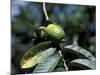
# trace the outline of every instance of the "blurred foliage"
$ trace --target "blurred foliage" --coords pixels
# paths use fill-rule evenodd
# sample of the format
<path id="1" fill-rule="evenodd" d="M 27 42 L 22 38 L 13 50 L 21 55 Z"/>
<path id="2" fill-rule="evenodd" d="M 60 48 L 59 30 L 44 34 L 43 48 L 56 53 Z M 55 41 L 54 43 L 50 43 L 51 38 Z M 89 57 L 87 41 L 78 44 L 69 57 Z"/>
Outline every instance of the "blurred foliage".
<path id="1" fill-rule="evenodd" d="M 39 37 L 39 36 L 36 37 L 32 34 L 35 32 L 39 33 L 37 34 L 41 33 L 37 30 L 39 26 L 46 25 L 46 20 L 43 11 L 42 7 L 42 3 L 31 2 L 27 2 L 15 0 L 12 0 L 11 3 L 11 38 L 11 45 L 12 49 L 11 52 L 12 56 L 11 62 L 12 60 L 12 73 L 25 73 L 25 71 L 21 70 L 19 63 L 20 63 L 21 58 L 27 51 L 30 48 L 38 43 L 42 42 L 44 41 L 44 37 L 41 39 Z M 72 39 L 74 34 L 78 34 L 79 36 L 78 44 L 82 47 L 86 49 L 92 53 L 95 57 L 96 45 L 96 22 L 95 24 L 96 17 L 95 19 L 96 13 L 96 7 L 94 6 L 79 5 L 67 4 L 63 4 L 47 3 L 46 5 L 47 11 L 51 21 L 52 21 L 58 24 L 62 27 L 63 27 L 66 34 L 65 40 L 67 41 L 63 44 L 66 45 L 72 44 L 73 40 Z M 78 57 L 71 53 L 64 53 L 64 58 L 69 60 L 66 61 L 71 61 L 71 60 L 76 58 Z M 56 67 L 55 70 L 56 71 L 64 71 L 61 62 L 59 62 L 59 65 L 62 67 L 60 68 Z M 36 42 L 31 40 L 35 38 L 38 38 L 39 40 Z M 27 71 L 30 72 L 31 70 Z M 68 59 L 69 58 L 71 59 Z M 61 66 L 60 64 L 61 63 Z"/>

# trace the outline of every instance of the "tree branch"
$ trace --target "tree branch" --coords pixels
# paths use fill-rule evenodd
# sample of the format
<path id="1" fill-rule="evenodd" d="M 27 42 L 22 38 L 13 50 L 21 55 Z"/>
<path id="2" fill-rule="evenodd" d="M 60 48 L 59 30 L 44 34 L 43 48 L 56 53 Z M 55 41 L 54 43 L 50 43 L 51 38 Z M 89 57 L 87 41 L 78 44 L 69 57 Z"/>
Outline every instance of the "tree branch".
<path id="1" fill-rule="evenodd" d="M 46 5 L 44 1 L 43 3 L 43 9 L 47 22 L 49 19 L 46 9 Z"/>
<path id="2" fill-rule="evenodd" d="M 74 34 L 73 39 L 73 44 L 74 46 L 78 46 L 78 42 L 79 36 L 78 34 Z"/>
<path id="3" fill-rule="evenodd" d="M 68 68 L 64 59 L 62 56 L 62 53 L 60 49 L 59 52 L 59 53 L 61 57 L 64 64 L 65 70 L 68 71 Z"/>

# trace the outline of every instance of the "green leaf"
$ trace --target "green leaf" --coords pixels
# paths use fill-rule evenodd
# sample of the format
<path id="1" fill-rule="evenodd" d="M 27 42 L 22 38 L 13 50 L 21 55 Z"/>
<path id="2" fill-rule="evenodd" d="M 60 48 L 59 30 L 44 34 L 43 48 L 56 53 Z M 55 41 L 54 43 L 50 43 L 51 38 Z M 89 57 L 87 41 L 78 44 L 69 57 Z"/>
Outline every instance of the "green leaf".
<path id="1" fill-rule="evenodd" d="M 54 51 L 56 51 L 53 48 L 50 48 L 51 45 L 51 41 L 42 42 L 42 43 L 37 44 L 36 46 L 34 46 L 25 53 L 25 55 L 23 56 L 20 64 L 21 65 L 21 68 L 29 68 L 37 64 L 37 63 L 39 63 L 39 59 L 40 59 L 39 57 L 42 57 L 43 54 L 42 53 L 44 53 L 44 56 L 48 56 L 48 55 L 53 54 Z M 48 48 L 50 48 L 49 50 Z M 46 50 L 47 48 L 48 50 Z M 45 49 L 46 51 L 44 51 Z M 48 52 L 50 52 L 50 54 Z M 37 60 L 37 61 L 34 61 Z M 44 51 L 44 52 L 43 51 Z"/>
<path id="2" fill-rule="evenodd" d="M 50 48 L 42 52 L 38 53 L 34 56 L 30 58 L 27 60 L 22 60 L 26 63 L 22 64 L 22 68 L 29 68 L 36 65 L 37 64 L 43 61 L 49 56 L 53 54 L 56 49 L 52 48 Z"/>
<path id="3" fill-rule="evenodd" d="M 56 66 L 58 63 L 61 57 L 59 54 L 55 54 L 51 56 L 50 56 L 44 61 L 37 65 L 37 66 L 34 71 L 36 73 L 45 72 L 49 72 L 53 71 Z"/>
<path id="4" fill-rule="evenodd" d="M 77 45 L 67 45 L 69 46 L 65 46 L 64 49 L 66 51 L 74 53 L 80 56 L 83 56 L 90 60 L 94 61 L 95 59 L 95 57 L 88 51 L 81 47 Z"/>
<path id="5" fill-rule="evenodd" d="M 70 69 L 72 67 L 79 67 L 85 69 L 96 69 L 96 62 L 95 61 L 91 61 L 87 59 L 78 59 L 71 61 L 69 65 Z"/>

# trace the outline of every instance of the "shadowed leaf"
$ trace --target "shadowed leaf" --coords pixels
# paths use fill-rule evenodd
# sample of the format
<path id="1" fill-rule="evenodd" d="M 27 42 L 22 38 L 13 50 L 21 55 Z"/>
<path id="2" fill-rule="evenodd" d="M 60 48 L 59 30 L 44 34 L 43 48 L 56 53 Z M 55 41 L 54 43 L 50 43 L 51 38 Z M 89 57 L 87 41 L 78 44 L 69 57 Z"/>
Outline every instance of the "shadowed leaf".
<path id="1" fill-rule="evenodd" d="M 35 73 L 44 72 L 49 72 L 53 71 L 56 66 L 58 63 L 60 59 L 60 55 L 59 54 L 55 54 L 51 56 L 50 56 L 44 61 L 37 65 L 37 66 L 34 71 Z"/>
<path id="2" fill-rule="evenodd" d="M 69 45 L 67 46 L 64 47 L 64 48 L 66 51 L 74 53 L 80 55 L 78 56 L 83 56 L 90 60 L 94 61 L 95 59 L 95 58 L 90 52 L 79 46 Z"/>
<path id="3" fill-rule="evenodd" d="M 54 70 L 54 72 L 57 72 L 64 71 L 66 70 L 62 67 L 60 67 Z"/>
<path id="4" fill-rule="evenodd" d="M 69 65 L 70 69 L 72 67 L 79 67 L 85 69 L 96 69 L 96 62 L 95 61 L 91 61 L 87 59 L 78 59 L 71 61 Z"/>

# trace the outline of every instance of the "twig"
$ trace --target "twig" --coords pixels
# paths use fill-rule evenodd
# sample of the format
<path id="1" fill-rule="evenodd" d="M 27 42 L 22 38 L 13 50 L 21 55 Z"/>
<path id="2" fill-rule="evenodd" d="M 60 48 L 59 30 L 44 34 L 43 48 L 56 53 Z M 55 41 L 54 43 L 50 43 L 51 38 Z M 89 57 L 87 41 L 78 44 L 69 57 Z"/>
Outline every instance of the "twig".
<path id="1" fill-rule="evenodd" d="M 47 22 L 49 19 L 46 9 L 46 5 L 44 1 L 43 3 L 43 9 Z"/>
<path id="2" fill-rule="evenodd" d="M 59 52 L 59 53 L 61 57 L 64 64 L 65 70 L 68 71 L 68 68 L 64 59 L 62 56 L 62 53 L 60 49 Z"/>
<path id="3" fill-rule="evenodd" d="M 79 36 L 78 34 L 74 34 L 73 39 L 73 44 L 74 46 L 78 46 L 78 42 Z"/>

